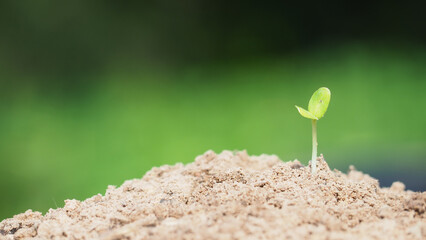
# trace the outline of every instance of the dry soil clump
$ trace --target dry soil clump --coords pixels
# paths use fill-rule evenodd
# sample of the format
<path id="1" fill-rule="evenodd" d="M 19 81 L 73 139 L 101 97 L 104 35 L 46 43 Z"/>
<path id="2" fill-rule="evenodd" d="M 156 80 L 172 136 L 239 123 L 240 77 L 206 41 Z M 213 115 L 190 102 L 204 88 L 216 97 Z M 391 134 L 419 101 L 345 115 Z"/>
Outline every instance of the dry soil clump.
<path id="1" fill-rule="evenodd" d="M 283 162 L 273 155 L 248 156 L 246 152 L 237 152 L 225 151 L 219 154 L 210 151 L 196 158 L 195 162 L 185 165 L 179 164 L 154 168 L 141 179 L 128 180 L 121 187 L 109 186 L 104 196 L 96 195 L 84 201 L 66 200 L 63 208 L 51 209 L 44 215 L 30 210 L 0 222 L 0 239 L 175 239 L 359 239 L 426 239 L 425 201 L 426 193 L 406 191 L 402 183 L 396 182 L 389 188 L 380 188 L 377 180 L 352 168 L 345 174 L 335 170 L 330 170 L 323 158 L 319 158 L 319 167 L 316 175 L 311 175 L 310 168 L 304 166 L 297 161 Z"/>

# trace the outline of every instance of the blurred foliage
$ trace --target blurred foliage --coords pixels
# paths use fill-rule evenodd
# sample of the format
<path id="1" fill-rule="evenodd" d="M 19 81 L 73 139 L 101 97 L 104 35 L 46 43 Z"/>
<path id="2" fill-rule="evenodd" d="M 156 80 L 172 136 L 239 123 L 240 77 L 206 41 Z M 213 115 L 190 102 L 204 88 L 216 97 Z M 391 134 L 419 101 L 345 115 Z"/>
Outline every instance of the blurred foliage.
<path id="1" fill-rule="evenodd" d="M 178 65 L 237 59 L 251 57 L 280 56 L 284 54 L 297 53 L 320 43 L 332 45 L 347 41 L 367 41 L 397 43 L 401 41 L 422 42 L 426 39 L 424 7 L 414 2 L 404 3 L 389 1 L 369 1 L 369 3 L 333 1 L 328 4 L 316 1 L 307 2 L 303 1 L 269 1 L 265 3 L 254 1 L 232 1 L 220 0 L 212 1 L 194 0 L 172 1 L 163 0 L 129 1 L 94 1 L 76 0 L 72 1 L 32 0 L 6 0 L 0 2 L 0 51 L 2 55 L 0 62 L 4 69 L 13 73 L 42 74 L 59 77 L 52 83 L 56 84 L 82 81 L 74 76 L 107 70 L 111 67 L 163 64 Z"/>
<path id="2" fill-rule="evenodd" d="M 409 3 L 402 5 L 390 2 L 372 2 L 368 4 L 337 2 L 327 5 L 321 2 L 303 3 L 259 3 L 219 1 L 141 1 L 132 3 L 113 1 L 0 1 L 0 220 L 31 208 L 40 211 L 62 206 L 63 200 L 69 198 L 84 199 L 97 193 L 104 193 L 108 184 L 119 185 L 126 179 L 139 178 L 152 167 L 179 162 L 189 162 L 210 148 L 218 152 L 226 149 L 247 149 L 250 154 L 276 154 L 285 161 L 297 158 L 306 165 L 311 153 L 311 128 L 309 120 L 303 119 L 294 108 L 295 104 L 307 105 L 306 96 L 322 86 L 328 86 L 334 95 L 327 114 L 319 124 L 319 152 L 324 153 L 331 167 L 345 171 L 350 164 L 380 179 L 383 185 L 389 185 L 392 181 L 401 180 L 412 190 L 425 190 L 426 150 L 425 104 L 426 100 L 426 58 L 423 8 Z"/>

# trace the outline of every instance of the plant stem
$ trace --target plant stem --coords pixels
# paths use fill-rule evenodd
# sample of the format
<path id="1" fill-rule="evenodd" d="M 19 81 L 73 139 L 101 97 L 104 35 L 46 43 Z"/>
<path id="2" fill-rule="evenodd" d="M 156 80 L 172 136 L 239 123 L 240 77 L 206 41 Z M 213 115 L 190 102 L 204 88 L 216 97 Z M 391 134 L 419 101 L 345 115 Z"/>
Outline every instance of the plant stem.
<path id="1" fill-rule="evenodd" d="M 316 172 L 316 168 L 317 150 L 318 143 L 317 140 L 317 120 L 312 120 L 312 155 L 311 166 L 311 170 L 312 174 L 315 174 Z"/>

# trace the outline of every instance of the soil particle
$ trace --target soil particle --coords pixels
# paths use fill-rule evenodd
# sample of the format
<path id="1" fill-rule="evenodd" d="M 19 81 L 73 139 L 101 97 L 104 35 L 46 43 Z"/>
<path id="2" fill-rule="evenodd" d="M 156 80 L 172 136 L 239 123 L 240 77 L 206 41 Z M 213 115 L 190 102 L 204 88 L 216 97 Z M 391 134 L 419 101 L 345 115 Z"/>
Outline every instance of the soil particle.
<path id="1" fill-rule="evenodd" d="M 0 239 L 192 239 L 426 239 L 426 223 L 425 214 L 426 193 L 406 191 L 403 183 L 396 182 L 389 188 L 380 188 L 377 180 L 350 167 L 348 174 L 330 170 L 322 155 L 319 159 L 317 175 L 310 174 L 310 167 L 305 167 L 299 161 L 283 162 L 275 156 L 264 155 L 258 156 L 248 156 L 245 151 L 237 152 L 225 151 L 219 154 L 209 151 L 188 165 L 179 164 L 154 168 L 141 179 L 128 180 L 121 187 L 109 186 L 104 196 L 98 194 L 84 201 L 66 200 L 63 208 L 51 209 L 44 215 L 30 210 L 0 222 Z"/>

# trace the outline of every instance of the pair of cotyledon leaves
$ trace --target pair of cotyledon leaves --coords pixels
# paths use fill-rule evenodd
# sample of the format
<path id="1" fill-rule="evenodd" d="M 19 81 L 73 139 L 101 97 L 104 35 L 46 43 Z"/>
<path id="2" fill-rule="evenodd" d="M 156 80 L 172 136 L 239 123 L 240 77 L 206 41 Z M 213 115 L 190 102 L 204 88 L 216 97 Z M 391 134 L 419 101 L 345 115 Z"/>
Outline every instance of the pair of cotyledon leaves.
<path id="1" fill-rule="evenodd" d="M 325 87 L 321 87 L 316 91 L 314 93 L 309 101 L 308 110 L 306 110 L 298 106 L 296 106 L 296 107 L 299 112 L 303 117 L 315 120 L 318 120 L 324 116 L 325 112 L 326 112 L 330 101 L 331 95 L 331 93 L 329 89 Z"/>

